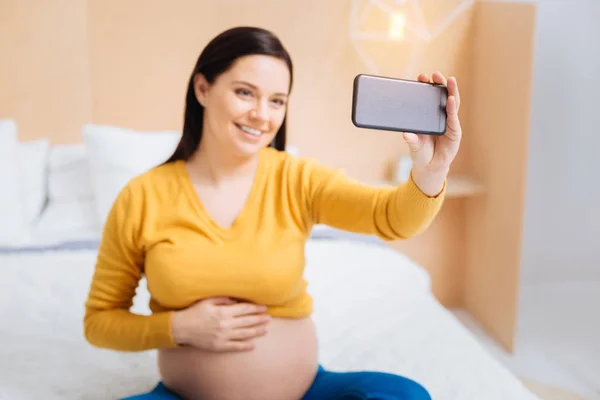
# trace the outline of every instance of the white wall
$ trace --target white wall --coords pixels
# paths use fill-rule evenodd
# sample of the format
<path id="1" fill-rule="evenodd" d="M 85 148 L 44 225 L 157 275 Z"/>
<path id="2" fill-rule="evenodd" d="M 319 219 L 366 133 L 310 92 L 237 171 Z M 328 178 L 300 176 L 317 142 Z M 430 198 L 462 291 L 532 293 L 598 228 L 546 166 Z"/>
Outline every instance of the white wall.
<path id="1" fill-rule="evenodd" d="M 600 24 L 600 0 L 539 0 L 537 4 L 537 30 L 531 127 L 522 255 L 522 284 L 532 283 L 583 280 L 600 280 Z"/>

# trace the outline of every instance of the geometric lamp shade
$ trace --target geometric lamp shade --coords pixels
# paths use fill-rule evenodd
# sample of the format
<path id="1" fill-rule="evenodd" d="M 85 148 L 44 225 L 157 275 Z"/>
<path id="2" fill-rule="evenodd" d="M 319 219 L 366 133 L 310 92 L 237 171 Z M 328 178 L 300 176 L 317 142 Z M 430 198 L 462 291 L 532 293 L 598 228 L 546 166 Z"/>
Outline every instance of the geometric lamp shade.
<path id="1" fill-rule="evenodd" d="M 394 62 L 393 54 L 400 51 L 404 52 L 403 72 L 395 70 L 394 75 L 406 78 L 410 77 L 414 78 L 421 54 L 427 44 L 441 34 L 460 16 L 472 6 L 475 0 L 463 0 L 439 20 L 433 28 L 427 26 L 420 0 L 352 0 L 351 7 L 349 29 L 350 40 L 357 54 L 371 73 L 376 75 L 380 74 L 381 65 L 377 57 L 368 51 L 378 46 L 387 46 L 380 48 L 381 59 L 388 58 L 387 65 Z M 449 0 L 434 0 L 440 4 Z"/>

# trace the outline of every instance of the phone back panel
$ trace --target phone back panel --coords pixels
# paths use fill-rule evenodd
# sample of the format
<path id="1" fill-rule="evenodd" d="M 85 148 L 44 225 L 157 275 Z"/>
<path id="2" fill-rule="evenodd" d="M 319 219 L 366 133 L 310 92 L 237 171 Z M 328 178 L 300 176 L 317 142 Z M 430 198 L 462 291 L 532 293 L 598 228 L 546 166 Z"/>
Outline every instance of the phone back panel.
<path id="1" fill-rule="evenodd" d="M 444 134 L 446 129 L 446 112 L 447 90 L 445 86 L 406 80 L 388 78 L 361 74 L 355 78 L 353 92 L 352 121 L 357 127 L 438 135 Z"/>

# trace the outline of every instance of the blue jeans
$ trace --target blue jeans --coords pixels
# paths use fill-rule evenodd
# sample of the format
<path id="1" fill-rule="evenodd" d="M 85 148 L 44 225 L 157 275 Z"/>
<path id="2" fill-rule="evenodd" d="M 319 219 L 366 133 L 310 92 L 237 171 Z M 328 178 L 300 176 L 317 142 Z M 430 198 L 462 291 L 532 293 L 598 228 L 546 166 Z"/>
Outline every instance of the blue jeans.
<path id="1" fill-rule="evenodd" d="M 431 400 L 431 397 L 425 388 L 416 382 L 407 378 L 389 373 L 364 371 L 358 372 L 334 372 L 326 370 L 320 365 L 317 375 L 307 393 L 303 396 L 302 400 Z M 126 398 L 121 400 L 181 400 L 178 396 L 168 390 L 161 381 L 151 392 Z"/>

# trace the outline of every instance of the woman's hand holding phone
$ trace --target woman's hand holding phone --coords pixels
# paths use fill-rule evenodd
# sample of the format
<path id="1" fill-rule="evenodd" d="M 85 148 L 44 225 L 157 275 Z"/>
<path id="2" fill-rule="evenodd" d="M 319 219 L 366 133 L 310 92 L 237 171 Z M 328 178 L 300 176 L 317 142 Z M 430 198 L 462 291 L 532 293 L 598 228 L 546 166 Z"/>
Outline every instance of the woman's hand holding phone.
<path id="1" fill-rule="evenodd" d="M 417 77 L 420 82 L 441 84 L 447 86 L 448 96 L 446 107 L 447 116 L 446 121 L 446 131 L 444 135 L 431 135 L 402 132 L 403 137 L 409 148 L 412 161 L 412 177 L 416 185 L 426 194 L 433 197 L 440 193 L 442 189 L 451 165 L 458 152 L 462 136 L 462 130 L 458 114 L 460 107 L 460 96 L 456 78 L 452 77 L 447 79 L 439 72 L 435 72 L 431 78 L 424 72 Z"/>

